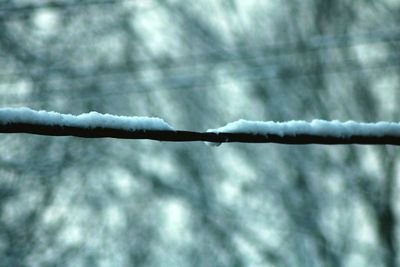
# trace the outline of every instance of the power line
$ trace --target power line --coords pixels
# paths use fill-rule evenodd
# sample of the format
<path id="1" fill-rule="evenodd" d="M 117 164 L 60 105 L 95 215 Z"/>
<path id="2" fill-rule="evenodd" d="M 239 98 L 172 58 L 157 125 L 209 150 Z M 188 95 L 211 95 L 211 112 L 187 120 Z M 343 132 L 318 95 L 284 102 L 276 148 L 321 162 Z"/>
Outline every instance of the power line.
<path id="1" fill-rule="evenodd" d="M 380 62 L 367 65 L 360 65 L 359 62 L 352 60 L 345 61 L 338 64 L 331 62 L 325 62 L 321 65 L 298 66 L 293 64 L 262 67 L 258 66 L 254 67 L 245 67 L 241 70 L 227 72 L 227 75 L 242 79 L 239 81 L 270 80 L 295 79 L 301 77 L 306 77 L 336 73 L 360 71 L 368 71 L 372 70 L 385 69 L 398 66 L 400 63 L 400 54 L 394 53 Z M 146 79 L 104 80 L 100 76 L 94 75 L 90 79 L 96 78 L 96 83 L 123 85 L 124 84 L 133 87 L 148 87 L 150 83 L 153 86 L 165 85 L 169 88 L 162 87 L 144 90 L 116 90 L 110 92 L 100 93 L 96 98 L 100 97 L 123 94 L 138 93 L 146 93 L 150 91 L 185 89 L 194 89 L 200 87 L 206 87 L 214 83 L 212 78 L 211 80 L 208 73 L 196 74 L 192 74 L 174 75 L 169 77 Z M 82 85 L 82 79 L 77 79 L 80 85 L 75 86 L 66 93 L 79 93 L 79 90 L 87 88 L 87 85 Z M 59 95 L 70 98 L 65 93 L 67 88 L 61 87 L 55 90 L 47 91 L 50 93 Z M 106 76 L 110 77 L 119 74 L 117 71 Z M 81 94 L 79 98 L 83 100 L 85 96 Z M 10 93 L 3 94 L 3 96 L 10 96 Z"/>
<path id="2" fill-rule="evenodd" d="M 296 145 L 315 144 L 333 145 L 346 144 L 381 145 L 400 145 L 400 136 L 386 134 L 373 136 L 367 135 L 333 136 L 325 136 L 314 134 L 281 135 L 275 134 L 259 134 L 237 133 L 224 133 L 202 132 L 184 131 L 162 130 L 137 130 L 133 131 L 111 128 L 96 127 L 88 128 L 84 127 L 59 125 L 48 125 L 44 123 L 10 123 L 6 124 L 0 124 L 0 133 L 24 133 L 49 136 L 70 136 L 86 138 L 107 138 L 130 139 L 142 139 L 173 142 L 192 142 L 196 141 L 209 142 L 216 144 L 237 142 L 242 143 L 272 143 Z"/>
<path id="3" fill-rule="evenodd" d="M 189 76 L 186 77 L 187 81 L 185 85 L 177 86 L 172 85 L 180 78 L 174 77 L 161 80 L 153 80 L 153 83 L 167 84 L 166 87 L 152 87 L 150 90 L 145 88 L 149 86 L 143 86 L 142 84 L 150 81 L 137 80 L 132 82 L 123 82 L 127 85 L 136 89 L 120 90 L 112 90 L 89 95 L 81 94 L 78 96 L 73 96 L 66 94 L 64 90 L 59 89 L 51 92 L 54 95 L 62 96 L 62 99 L 67 99 L 73 101 L 83 101 L 94 100 L 109 97 L 117 97 L 131 94 L 156 92 L 163 91 L 194 90 L 201 88 L 217 88 L 223 84 L 240 83 L 251 83 L 257 81 L 280 80 L 284 80 L 297 79 L 305 77 L 311 77 L 319 75 L 325 75 L 340 74 L 352 72 L 376 71 L 381 69 L 386 70 L 389 68 L 396 68 L 400 66 L 400 56 L 381 62 L 377 64 L 373 64 L 366 66 L 350 64 L 350 61 L 340 66 L 330 66 L 329 69 L 312 67 L 307 71 L 303 71 L 279 73 L 279 72 L 266 73 L 260 68 L 255 72 L 244 71 L 241 73 L 232 73 L 232 77 L 238 78 L 231 82 L 224 82 L 216 83 L 212 80 L 206 79 L 206 76 L 197 76 L 196 82 L 191 81 Z M 54 100 L 39 101 L 18 101 L 7 105 L 14 106 L 24 104 L 43 104 Z M 181 77 L 181 80 L 185 80 L 185 77 Z M 247 75 L 246 77 L 241 77 L 239 76 Z"/>
<path id="4" fill-rule="evenodd" d="M 117 4 L 126 1 L 130 0 L 91 0 L 89 1 L 85 0 L 83 1 L 75 1 L 63 2 L 59 1 L 47 2 L 43 4 L 30 4 L 18 5 L 2 6 L 0 9 L 0 17 L 7 13 L 24 13 L 42 9 L 60 9 L 73 8 L 85 6 L 104 5 Z"/>
<path id="5" fill-rule="evenodd" d="M 197 54 L 166 58 L 162 58 L 157 60 L 151 59 L 146 59 L 138 60 L 131 64 L 118 65 L 112 66 L 102 66 L 94 65 L 87 67 L 62 67 L 38 68 L 31 73 L 63 74 L 67 74 L 66 79 L 77 79 L 94 76 L 127 73 L 135 73 L 144 71 L 142 70 L 137 70 L 137 66 L 149 66 L 160 65 L 160 68 L 149 68 L 146 70 L 171 70 L 195 64 L 215 64 L 235 61 L 256 60 L 260 62 L 262 60 L 276 60 L 278 56 L 283 56 L 297 54 L 313 53 L 324 49 L 341 48 L 369 44 L 396 42 L 400 41 L 400 30 L 394 29 L 395 30 L 376 31 L 351 35 L 342 35 L 334 36 L 332 35 L 318 36 L 311 38 L 307 41 L 303 41 L 292 43 L 281 43 L 256 46 L 244 46 L 237 48 L 217 49 Z M 29 74 L 29 71 L 17 71 L 6 73 L 0 73 L 0 76 L 25 77 Z M 163 62 L 167 63 L 172 60 L 173 65 L 166 64 L 163 68 Z M 39 80 L 46 80 L 49 78 L 39 78 Z"/>

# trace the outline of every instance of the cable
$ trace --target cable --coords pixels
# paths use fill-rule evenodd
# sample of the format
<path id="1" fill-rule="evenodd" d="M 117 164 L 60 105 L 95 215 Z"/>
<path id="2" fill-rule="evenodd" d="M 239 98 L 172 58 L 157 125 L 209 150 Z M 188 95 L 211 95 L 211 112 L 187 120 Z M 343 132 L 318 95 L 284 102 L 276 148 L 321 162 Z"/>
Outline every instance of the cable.
<path id="1" fill-rule="evenodd" d="M 224 133 L 202 132 L 184 131 L 162 130 L 134 130 L 134 131 L 112 128 L 94 127 L 88 128 L 80 126 L 50 125 L 43 123 L 8 123 L 6 124 L 0 123 L 0 133 L 25 133 L 38 135 L 55 136 L 72 136 L 86 138 L 107 138 L 130 139 L 143 139 L 173 142 L 191 142 L 195 141 L 210 142 L 215 144 L 236 142 L 245 143 L 274 143 L 295 145 L 314 144 L 334 145 L 343 144 L 396 145 L 400 145 L 400 136 L 386 134 L 374 135 L 358 135 L 356 134 L 348 136 L 326 136 L 315 134 L 280 135 L 276 134 L 260 134 L 238 133 Z"/>
<path id="2" fill-rule="evenodd" d="M 246 77 L 240 78 L 240 75 L 245 75 L 246 72 L 231 74 L 238 79 L 232 82 L 244 83 L 251 83 L 257 81 L 279 80 L 294 79 L 305 77 L 310 77 L 320 75 L 343 74 L 341 73 L 370 71 L 385 70 L 389 68 L 396 68 L 400 66 L 400 62 L 398 58 L 390 61 L 366 66 L 359 66 L 352 64 L 345 64 L 341 66 L 330 67 L 329 71 L 322 68 L 310 68 L 314 70 L 308 71 L 296 72 L 282 74 L 276 73 L 267 74 L 261 71 L 257 72 L 253 72 L 253 74 Z M 162 91 L 194 90 L 201 88 L 217 88 L 224 84 L 230 84 L 231 82 L 224 82 L 216 83 L 207 79 L 204 75 L 196 78 L 201 80 L 201 83 L 196 83 L 179 86 L 161 87 L 154 87 L 151 89 L 144 89 L 145 87 L 141 84 L 147 81 L 139 81 L 125 82 L 126 86 L 130 86 L 135 89 L 121 90 L 112 90 L 95 94 L 86 95 L 82 94 L 78 96 L 73 96 L 65 94 L 65 91 L 60 89 L 50 92 L 54 95 L 61 96 L 62 99 L 66 99 L 77 102 L 100 99 L 107 97 L 117 97 L 131 94 L 142 93 L 148 93 Z M 6 104 L 9 106 L 13 106 L 39 104 L 49 103 L 55 99 L 43 101 L 42 100 L 34 101 L 19 101 Z M 155 80 L 152 82 L 164 84 L 172 83 L 177 79 L 176 77 L 162 80 Z M 11 94 L 2 94 L 6 96 Z M 133 84 L 136 82 L 137 85 Z"/>
<path id="3" fill-rule="evenodd" d="M 307 66 L 302 65 L 286 64 L 286 65 L 282 62 L 276 65 L 258 66 L 251 67 L 245 66 L 240 70 L 226 72 L 227 74 L 233 77 L 239 77 L 243 75 L 252 76 L 261 76 L 269 78 L 278 78 L 281 76 L 284 78 L 290 78 L 300 76 L 306 76 L 323 73 L 340 72 L 344 70 L 363 69 L 369 69 L 384 68 L 388 66 L 397 66 L 400 62 L 400 53 L 394 53 L 388 55 L 381 61 L 377 63 L 366 65 L 359 65 L 359 62 L 355 60 L 349 60 L 341 62 L 331 62 L 329 61 L 321 62 L 323 66 L 311 64 Z M 209 73 L 198 75 L 190 74 L 176 75 L 171 77 L 150 79 L 133 80 L 133 83 L 156 83 L 160 84 L 181 83 L 185 83 L 182 81 L 209 80 L 210 78 Z M 106 71 L 85 76 L 85 74 L 81 79 L 75 78 L 75 79 L 67 77 L 67 80 L 78 80 L 80 84 L 83 79 L 90 79 L 89 81 L 94 78 L 98 81 L 105 82 L 108 80 L 102 81 L 101 76 L 110 76 L 122 74 L 134 74 L 138 71 L 133 71 L 128 67 L 108 72 Z M 291 69 L 297 69 L 293 72 L 287 71 Z M 302 71 L 296 70 L 301 67 Z M 282 70 L 287 70 L 283 74 Z M 119 78 L 117 82 L 122 81 Z M 37 82 L 41 80 L 33 80 Z M 55 91 L 63 91 L 59 89 Z M 188 72 L 192 73 L 193 71 Z"/>
<path id="4" fill-rule="evenodd" d="M 4 12 L 11 13 L 24 13 L 40 9 L 63 9 L 73 7 L 91 6 L 96 5 L 102 5 L 117 4 L 126 1 L 133 1 L 131 0 L 93 0 L 87 1 L 83 1 L 57 2 L 55 1 L 42 4 L 27 4 L 16 6 L 18 5 L 10 6 L 4 6 L 0 8 L 0 17 Z"/>
<path id="5" fill-rule="evenodd" d="M 377 31 L 352 35 L 330 36 L 318 36 L 311 38 L 305 42 L 287 43 L 259 46 L 255 47 L 243 46 L 236 49 L 218 49 L 199 54 L 171 58 L 167 60 L 175 61 L 173 66 L 168 66 L 155 69 L 157 70 L 170 70 L 183 67 L 186 67 L 194 62 L 197 64 L 215 64 L 235 61 L 252 60 L 263 60 L 272 59 L 276 60 L 277 56 L 283 56 L 295 54 L 299 54 L 312 53 L 322 49 L 327 49 L 338 48 L 368 44 L 395 42 L 400 41 L 400 30 L 393 30 L 389 31 Z M 144 70 L 131 71 L 139 66 L 149 66 L 160 63 L 152 59 L 145 59 L 134 62 L 135 65 L 123 65 L 99 68 L 98 64 L 88 67 L 64 67 L 40 68 L 34 71 L 59 74 L 68 73 L 68 79 L 77 79 L 82 77 L 91 76 L 95 73 L 97 75 L 107 75 L 117 73 L 136 73 Z M 0 76 L 26 77 L 27 72 L 17 72 L 0 73 Z M 301 50 L 299 46 L 304 46 Z M 147 69 L 152 71 L 152 68 Z"/>
<path id="6" fill-rule="evenodd" d="M 294 70 L 300 66 L 288 65 L 284 65 L 261 67 L 246 67 L 242 70 L 236 71 L 231 71 L 226 73 L 232 77 L 239 77 L 246 76 L 242 80 L 250 81 L 257 80 L 273 80 L 291 79 L 299 77 L 321 75 L 335 73 L 339 73 L 347 71 L 367 71 L 398 66 L 400 63 L 400 54 L 394 53 L 378 63 L 367 65 L 358 65 L 358 62 L 351 60 L 339 63 L 339 65 L 332 62 L 324 62 L 322 67 L 318 65 L 301 66 L 302 71 Z M 143 84 L 147 84 L 151 83 L 157 86 L 160 84 L 168 86 L 170 89 L 162 89 L 162 86 L 158 89 L 144 90 L 120 90 L 99 94 L 103 96 L 132 93 L 141 93 L 151 91 L 170 90 L 186 88 L 197 87 L 200 81 L 201 86 L 212 84 L 212 80 L 208 74 L 195 75 L 191 74 L 189 75 L 185 74 L 183 75 L 176 75 L 171 77 L 150 79 L 134 80 L 129 79 L 122 82 L 124 84 L 133 87 L 143 87 Z M 88 87 L 82 84 L 82 79 L 96 79 L 96 83 L 110 84 L 114 83 L 121 86 L 121 80 L 121 79 L 109 81 L 101 78 L 105 73 L 102 75 L 94 75 L 91 77 L 84 76 L 80 79 L 76 79 L 80 85 L 73 86 L 73 93 Z M 64 94 L 67 90 L 64 88 L 60 88 L 48 92 L 68 97 Z M 107 74 L 107 76 L 121 74 L 117 71 Z M 128 69 L 123 69 L 121 73 L 129 74 Z M 6 96 L 12 95 L 10 93 L 0 94 Z M 79 98 L 86 99 L 86 97 L 81 94 Z"/>

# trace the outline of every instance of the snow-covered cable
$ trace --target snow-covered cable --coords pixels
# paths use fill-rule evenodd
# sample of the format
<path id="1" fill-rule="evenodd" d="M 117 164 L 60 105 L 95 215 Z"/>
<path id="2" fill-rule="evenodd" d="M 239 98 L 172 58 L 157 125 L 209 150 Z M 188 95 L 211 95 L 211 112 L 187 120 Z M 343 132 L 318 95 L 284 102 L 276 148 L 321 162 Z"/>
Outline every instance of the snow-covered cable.
<path id="1" fill-rule="evenodd" d="M 228 142 L 257 143 L 306 144 L 383 144 L 400 145 L 400 123 L 388 122 L 367 123 L 314 120 L 310 122 L 302 121 L 276 122 L 249 121 L 241 120 L 228 124 L 223 127 L 209 130 L 205 132 L 181 131 L 176 130 L 161 119 L 157 118 L 118 116 L 93 112 L 82 114 L 77 116 L 45 111 L 35 111 L 28 108 L 0 108 L 0 133 L 25 133 L 54 136 L 73 136 L 89 138 L 103 138 L 144 139 L 179 142 L 194 141 L 202 141 L 212 145 Z"/>
<path id="2" fill-rule="evenodd" d="M 9 125 L 16 125 L 20 124 L 49 126 L 60 127 L 70 127 L 94 129 L 95 128 L 106 128 L 131 131 L 142 130 L 174 131 L 173 128 L 161 119 L 157 118 L 141 117 L 119 116 L 94 112 L 86 113 L 75 116 L 70 114 L 63 114 L 55 112 L 41 111 L 37 111 L 24 107 L 20 108 L 0 108 L 0 125 L 4 126 Z"/>
<path id="3" fill-rule="evenodd" d="M 348 138 L 352 136 L 373 136 L 377 137 L 390 136 L 395 136 L 400 137 L 400 123 L 389 122 L 363 123 L 352 121 L 341 122 L 336 120 L 332 121 L 320 120 L 312 120 L 311 122 L 303 121 L 274 122 L 272 121 L 258 121 L 238 120 L 238 121 L 230 123 L 223 127 L 216 129 L 211 129 L 207 132 L 226 133 L 243 133 L 257 135 L 273 135 L 282 136 L 314 135 L 316 136 L 327 137 Z"/>

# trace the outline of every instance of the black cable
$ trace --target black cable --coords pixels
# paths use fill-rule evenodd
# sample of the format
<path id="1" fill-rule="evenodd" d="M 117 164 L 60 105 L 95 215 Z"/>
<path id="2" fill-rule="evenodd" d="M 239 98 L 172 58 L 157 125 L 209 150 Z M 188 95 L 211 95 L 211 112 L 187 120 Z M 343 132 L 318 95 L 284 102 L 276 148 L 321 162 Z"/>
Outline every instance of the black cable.
<path id="1" fill-rule="evenodd" d="M 325 136 L 308 134 L 290 135 L 283 135 L 269 134 L 263 135 L 259 134 L 237 133 L 221 133 L 203 132 L 163 130 L 164 131 L 150 130 L 139 130 L 133 131 L 111 128 L 107 128 L 95 127 L 91 128 L 54 125 L 23 123 L 9 123 L 7 124 L 0 124 L 0 133 L 25 133 L 38 135 L 55 136 L 72 136 L 86 138 L 107 138 L 130 139 L 143 139 L 173 142 L 191 142 L 195 141 L 210 142 L 215 144 L 236 142 L 243 143 L 274 143 L 295 145 L 316 144 L 332 145 L 349 144 L 380 145 L 400 145 L 400 136 L 386 135 L 373 136 L 359 135 L 353 135 L 348 137 L 338 136 Z"/>

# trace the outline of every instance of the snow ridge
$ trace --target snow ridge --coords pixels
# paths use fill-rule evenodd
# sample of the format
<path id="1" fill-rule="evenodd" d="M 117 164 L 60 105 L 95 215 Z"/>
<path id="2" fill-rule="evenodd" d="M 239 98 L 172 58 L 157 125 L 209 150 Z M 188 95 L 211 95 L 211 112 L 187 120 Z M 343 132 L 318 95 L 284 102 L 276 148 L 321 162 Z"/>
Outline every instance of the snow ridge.
<path id="1" fill-rule="evenodd" d="M 148 117 L 124 116 L 119 116 L 94 112 L 86 113 L 75 116 L 70 114 L 63 114 L 55 112 L 42 111 L 36 111 L 25 107 L 20 108 L 0 108 L 0 125 L 16 123 L 37 124 L 56 126 L 65 126 L 85 128 L 109 128 L 133 131 L 138 130 L 175 131 L 172 127 L 163 120 L 159 118 Z"/>
<path id="2" fill-rule="evenodd" d="M 392 122 L 363 123 L 352 121 L 341 122 L 336 120 L 332 121 L 318 120 L 312 120 L 311 122 L 303 121 L 274 122 L 272 121 L 257 121 L 239 120 L 228 124 L 220 128 L 207 130 L 207 132 L 220 133 L 242 133 L 258 135 L 276 135 L 280 136 L 313 135 L 327 137 L 334 137 L 345 138 L 353 136 L 369 136 L 380 137 L 387 136 L 400 137 L 400 123 Z M 119 116 L 94 112 L 86 113 L 75 116 L 75 115 L 44 111 L 36 111 L 23 106 L 22 108 L 0 108 L 0 125 L 20 123 L 56 126 L 66 126 L 84 128 L 108 128 L 132 131 L 142 130 L 167 131 L 176 131 L 172 127 L 163 120 L 159 118 L 150 117 L 124 116 Z"/>
<path id="3" fill-rule="evenodd" d="M 378 137 L 387 136 L 400 136 L 400 123 L 388 122 L 366 123 L 362 123 L 351 121 L 342 122 L 335 120 L 331 121 L 321 120 L 312 120 L 311 122 L 303 121 L 274 122 L 272 121 L 250 121 L 242 119 L 228 124 L 220 128 L 207 130 L 208 132 L 221 133 L 244 133 L 258 135 L 266 135 L 271 134 L 281 136 L 289 135 L 294 136 L 302 134 L 335 137 L 348 137 L 356 135 L 363 136 L 374 136 Z"/>

